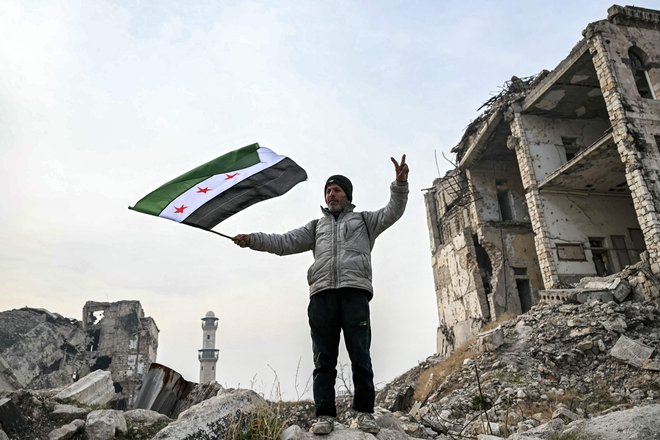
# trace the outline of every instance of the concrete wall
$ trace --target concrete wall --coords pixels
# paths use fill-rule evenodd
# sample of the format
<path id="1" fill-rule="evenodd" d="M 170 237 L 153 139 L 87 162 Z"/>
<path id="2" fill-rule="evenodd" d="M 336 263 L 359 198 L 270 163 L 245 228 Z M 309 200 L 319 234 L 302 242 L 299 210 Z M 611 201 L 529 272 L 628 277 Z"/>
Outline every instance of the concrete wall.
<path id="1" fill-rule="evenodd" d="M 537 182 L 541 182 L 565 163 L 565 158 L 563 151 L 562 137 L 575 137 L 578 145 L 587 147 L 595 142 L 610 126 L 609 120 L 603 119 L 576 120 L 564 119 L 554 119 L 532 115 L 522 115 L 526 137 L 529 143 L 529 153 L 533 162 L 533 169 Z"/>
<path id="2" fill-rule="evenodd" d="M 477 265 L 475 248 L 469 231 L 465 230 L 443 246 L 432 258 L 438 305 L 439 320 L 441 324 L 438 330 L 438 353 L 447 354 L 467 340 L 474 332 L 480 328 L 484 321 L 483 317 L 489 315 L 489 307 Z"/>
<path id="3" fill-rule="evenodd" d="M 558 272 L 562 280 L 573 281 L 580 277 L 596 275 L 596 269 L 592 259 L 588 237 L 604 237 L 607 247 L 612 247 L 611 235 L 623 235 L 628 249 L 634 248 L 628 229 L 639 229 L 639 224 L 636 217 L 631 197 L 614 197 L 573 194 L 544 194 L 545 214 L 550 235 L 561 239 L 552 241 L 555 251 L 557 243 L 582 243 L 586 251 L 586 261 L 565 261 L 559 260 L 556 251 L 554 255 Z M 617 271 L 623 268 L 619 263 L 615 253 L 609 252 L 616 265 L 612 268 Z"/>
<path id="4" fill-rule="evenodd" d="M 506 181 L 509 192 L 509 200 L 513 216 L 513 221 L 529 223 L 529 215 L 525 200 L 525 194 L 515 156 L 512 152 L 512 161 L 487 161 L 481 162 L 466 170 L 471 189 L 474 194 L 473 217 L 481 224 L 488 222 L 499 222 L 501 218 L 500 208 L 498 200 L 498 189 L 496 183 Z"/>
<path id="5" fill-rule="evenodd" d="M 145 316 L 139 301 L 122 301 L 110 303 L 88 301 L 83 308 L 83 325 L 91 340 L 89 350 L 97 354 L 95 368 L 111 370 L 113 381 L 121 387 L 130 404 L 135 395 L 135 391 L 139 386 L 151 363 L 156 361 L 158 341 L 158 330 L 153 319 Z"/>

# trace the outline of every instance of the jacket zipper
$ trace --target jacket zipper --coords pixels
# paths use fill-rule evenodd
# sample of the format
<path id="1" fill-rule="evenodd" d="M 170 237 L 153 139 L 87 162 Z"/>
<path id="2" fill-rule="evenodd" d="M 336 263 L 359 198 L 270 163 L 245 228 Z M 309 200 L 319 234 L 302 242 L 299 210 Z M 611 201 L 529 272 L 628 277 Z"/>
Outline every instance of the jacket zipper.
<path id="1" fill-rule="evenodd" d="M 339 219 L 332 216 L 333 224 L 332 244 L 333 248 L 333 265 L 332 269 L 333 275 L 333 288 L 339 288 L 339 232 L 340 234 L 339 225 Z"/>

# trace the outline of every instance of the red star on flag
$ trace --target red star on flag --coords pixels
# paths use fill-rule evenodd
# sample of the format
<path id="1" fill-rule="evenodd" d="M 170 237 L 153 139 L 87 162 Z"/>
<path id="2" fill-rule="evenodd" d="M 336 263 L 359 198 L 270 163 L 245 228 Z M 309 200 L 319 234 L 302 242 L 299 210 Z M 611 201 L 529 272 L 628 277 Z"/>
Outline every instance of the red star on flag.
<path id="1" fill-rule="evenodd" d="M 184 213 L 184 210 L 189 207 L 182 204 L 181 207 L 175 207 L 175 213 Z"/>
<path id="2" fill-rule="evenodd" d="M 232 174 L 226 174 L 226 176 L 225 180 L 228 180 L 233 178 L 239 174 L 240 173 L 236 173 Z"/>
<path id="3" fill-rule="evenodd" d="M 198 190 L 197 193 L 207 193 L 210 189 L 207 187 L 203 188 L 197 187 Z"/>

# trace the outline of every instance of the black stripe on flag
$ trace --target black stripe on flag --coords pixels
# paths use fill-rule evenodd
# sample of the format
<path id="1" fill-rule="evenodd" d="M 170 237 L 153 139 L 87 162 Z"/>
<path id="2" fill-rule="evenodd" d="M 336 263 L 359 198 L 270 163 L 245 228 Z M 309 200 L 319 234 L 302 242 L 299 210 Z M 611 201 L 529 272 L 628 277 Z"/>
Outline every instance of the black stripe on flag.
<path id="1" fill-rule="evenodd" d="M 182 223 L 206 229 L 210 229 L 231 216 L 244 209 L 258 202 L 282 195 L 298 183 L 307 179 L 307 173 L 292 160 L 287 157 L 276 164 L 248 178 L 210 200 L 192 213 Z"/>

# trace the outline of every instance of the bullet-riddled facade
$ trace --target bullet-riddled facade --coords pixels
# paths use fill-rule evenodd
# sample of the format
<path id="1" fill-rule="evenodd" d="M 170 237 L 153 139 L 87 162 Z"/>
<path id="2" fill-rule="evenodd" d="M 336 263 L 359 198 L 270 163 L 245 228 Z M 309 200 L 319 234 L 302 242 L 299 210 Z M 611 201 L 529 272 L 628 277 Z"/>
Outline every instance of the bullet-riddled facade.
<path id="1" fill-rule="evenodd" d="M 523 313 L 539 300 L 539 291 L 573 284 L 584 276 L 607 276 L 647 255 L 653 273 L 660 273 L 660 73 L 660 11 L 616 5 L 608 9 L 608 19 L 587 25 L 582 39 L 553 71 L 522 79 L 513 77 L 503 92 L 486 103 L 486 111 L 470 125 L 454 150 L 458 167 L 435 181 L 426 198 L 440 326 L 438 330 L 438 353 L 447 353 L 468 339 L 486 323 L 505 315 Z"/>

